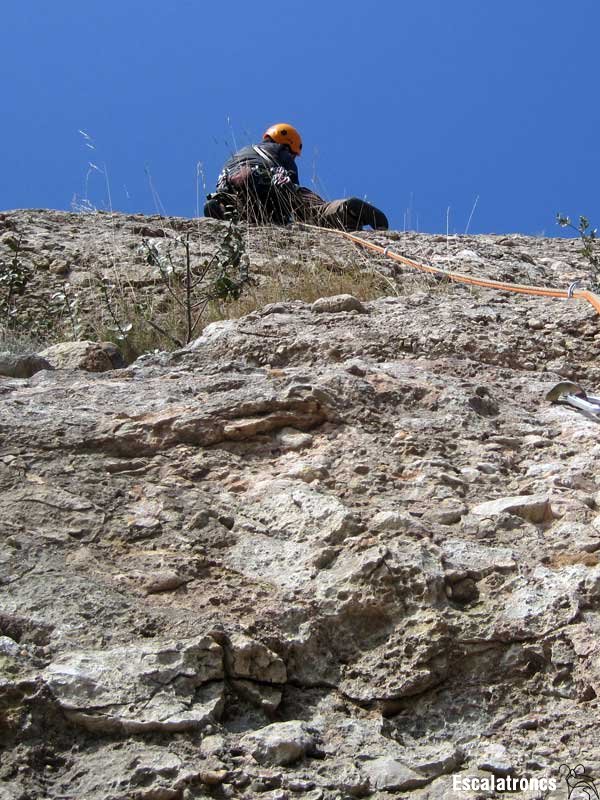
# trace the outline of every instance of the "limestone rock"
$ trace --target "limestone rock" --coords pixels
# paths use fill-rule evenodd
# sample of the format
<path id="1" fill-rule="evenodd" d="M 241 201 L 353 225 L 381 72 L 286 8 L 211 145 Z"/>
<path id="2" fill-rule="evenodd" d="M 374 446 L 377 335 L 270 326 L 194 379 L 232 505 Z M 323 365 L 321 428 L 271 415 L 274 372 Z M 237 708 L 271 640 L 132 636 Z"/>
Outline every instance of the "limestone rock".
<path id="1" fill-rule="evenodd" d="M 396 759 L 388 757 L 383 757 L 367 762 L 363 765 L 363 770 L 367 775 L 372 788 L 378 790 L 391 792 L 408 791 L 419 788 L 428 783 L 428 779 Z"/>
<path id="2" fill-rule="evenodd" d="M 442 545 L 444 565 L 449 578 L 456 580 L 466 577 L 473 577 L 478 579 L 494 571 L 503 572 L 515 570 L 517 566 L 514 552 L 507 548 L 499 548 L 459 539 L 447 539 Z"/>
<path id="3" fill-rule="evenodd" d="M 177 589 L 186 583 L 186 578 L 174 571 L 167 570 L 148 574 L 143 576 L 143 580 L 144 588 L 147 594 L 156 594 L 173 591 Z"/>
<path id="4" fill-rule="evenodd" d="M 253 758 L 262 765 L 290 765 L 312 750 L 315 744 L 314 735 L 310 732 L 306 723 L 296 720 L 286 722 L 274 723 L 245 736 L 241 740 L 241 745 L 250 752 Z"/>
<path id="5" fill-rule="evenodd" d="M 316 551 L 321 551 L 324 545 L 334 545 L 359 532 L 362 528 L 359 517 L 333 495 L 306 484 L 302 481 L 280 479 L 257 482 L 246 494 L 243 515 L 248 521 L 244 525 L 253 531 L 251 535 L 241 535 L 226 556 L 229 566 L 249 576 L 257 576 L 281 586 L 297 587 L 311 583 L 312 564 Z M 269 524 L 265 528 L 262 520 L 268 520 Z"/>
<path id="6" fill-rule="evenodd" d="M 314 438 L 309 434 L 289 428 L 284 428 L 279 432 L 277 437 L 280 443 L 286 448 L 290 450 L 298 450 L 310 446 Z"/>
<path id="7" fill-rule="evenodd" d="M 169 799 L 181 794 L 190 783 L 199 781 L 202 773 L 202 765 L 195 759 L 169 751 L 166 747 L 141 741 L 129 748 L 125 743 L 102 742 L 79 755 L 78 763 L 69 765 L 62 776 L 71 796 L 91 800 L 104 800 L 109 797 L 119 800 L 130 800 L 134 797 L 146 800 L 153 798 Z"/>
<path id="8" fill-rule="evenodd" d="M 505 497 L 475 505 L 470 512 L 481 517 L 495 517 L 505 513 L 513 514 L 533 523 L 541 523 L 551 521 L 554 517 L 548 496 L 543 495 L 524 495 L 518 496 Z"/>
<path id="9" fill-rule="evenodd" d="M 0 655 L 5 656 L 9 656 L 14 657 L 18 655 L 20 651 L 20 648 L 17 642 L 9 636 L 0 636 Z"/>
<path id="10" fill-rule="evenodd" d="M 222 735 L 207 735 L 202 738 L 201 745 L 201 754 L 210 756 L 214 755 L 218 756 L 223 755 L 225 748 L 225 739 Z"/>
<path id="11" fill-rule="evenodd" d="M 464 759 L 464 754 L 461 748 L 451 743 L 438 743 L 428 745 L 422 745 L 418 747 L 407 749 L 403 755 L 406 764 L 413 769 L 431 780 L 445 774 L 455 771 L 462 763 Z"/>
<path id="12" fill-rule="evenodd" d="M 252 288 L 241 301 L 259 305 L 241 318 L 211 322 L 192 344 L 177 351 L 146 353 L 126 368 L 96 375 L 79 368 L 48 369 L 0 379 L 0 785 L 16 797 L 169 800 L 202 795 L 330 800 L 355 797 L 455 800 L 454 775 L 549 774 L 564 761 L 597 769 L 600 615 L 598 425 L 575 410 L 544 399 L 563 371 L 593 396 L 600 394 L 598 315 L 580 299 L 562 302 L 448 284 L 435 287 L 407 267 L 361 251 L 340 237 L 294 226 L 244 229 Z M 19 315 L 40 324 L 63 281 L 51 264 L 65 264 L 83 324 L 97 322 L 99 298 L 93 272 L 119 276 L 140 293 L 151 293 L 159 314 L 165 298 L 153 266 L 140 257 L 140 237 L 150 236 L 164 248 L 187 236 L 194 265 L 217 252 L 228 223 L 137 215 L 26 210 L 0 213 L 0 232 L 21 240 L 33 280 L 15 302 Z M 362 236 L 417 260 L 460 265 L 460 271 L 521 283 L 564 286 L 585 273 L 579 242 L 562 238 L 365 231 Z M 363 306 L 326 298 L 310 307 L 321 268 L 347 286 L 366 265 Z M 10 257 L 9 244 L 0 238 L 0 259 Z M 13 353 L 20 337 L 2 337 Z"/>
<path id="13" fill-rule="evenodd" d="M 456 525 L 466 513 L 467 509 L 464 504 L 454 501 L 443 501 L 439 504 L 427 510 L 423 516 L 424 522 L 434 522 L 443 525 Z"/>
<path id="14" fill-rule="evenodd" d="M 342 294 L 333 296 L 320 298 L 313 303 L 311 307 L 312 311 L 318 313 L 334 313 L 355 311 L 359 313 L 367 313 L 367 310 L 360 300 L 349 294 Z"/>
<path id="15" fill-rule="evenodd" d="M 419 694 L 442 682 L 449 672 L 448 653 L 449 633 L 446 626 L 440 618 L 433 614 L 424 614 L 401 625 L 383 644 L 367 652 L 346 670 L 340 688 L 346 695 L 359 702 L 377 702 L 386 703 Z"/>
<path id="16" fill-rule="evenodd" d="M 483 259 L 478 253 L 471 249 L 465 248 L 457 253 L 454 259 L 458 261 L 463 261 L 479 263 L 483 263 Z"/>
<path id="17" fill-rule="evenodd" d="M 149 730 L 178 731 L 201 727 L 218 715 L 222 706 L 223 684 L 222 649 L 209 637 L 199 637 L 185 642 L 144 644 L 102 651 L 77 652 L 57 659 L 43 673 L 44 679 L 69 719 L 93 731 L 116 731 L 138 732 Z"/>
<path id="18" fill-rule="evenodd" d="M 250 680 L 242 680 L 238 679 L 231 681 L 231 685 L 238 695 L 244 698 L 270 715 L 274 714 L 281 702 L 283 693 L 281 689 L 274 686 L 262 685 Z"/>
<path id="19" fill-rule="evenodd" d="M 270 684 L 284 684 L 287 680 L 287 674 L 285 665 L 282 659 L 259 642 L 240 634 L 233 634 L 224 645 L 225 653 L 225 662 L 227 674 L 234 678 L 244 678 Z"/>
<path id="20" fill-rule="evenodd" d="M 329 473 L 325 467 L 304 462 L 297 462 L 287 470 L 283 477 L 300 480 L 307 483 L 311 483 L 326 477 Z"/>
<path id="21" fill-rule="evenodd" d="M 507 749 L 502 744 L 491 744 L 486 747 L 482 753 L 478 754 L 477 759 L 477 767 L 485 771 L 491 772 L 500 777 L 504 777 L 514 772 L 514 767 L 510 759 Z"/>
<path id="22" fill-rule="evenodd" d="M 207 378 L 203 382 L 206 401 L 200 404 L 182 398 L 180 403 L 153 402 L 148 396 L 148 408 L 132 407 L 129 413 L 98 426 L 93 437 L 94 447 L 129 458 L 140 455 L 149 455 L 181 445 L 211 446 L 225 441 L 237 442 L 249 440 L 290 427 L 308 430 L 323 423 L 334 414 L 332 397 L 311 384 L 289 387 L 284 391 L 279 391 L 272 386 L 264 374 L 250 378 L 241 373 L 236 381 L 223 384 L 221 389 L 214 387 L 214 382 Z M 160 397 L 164 392 L 164 384 L 153 389 Z M 123 391 L 129 393 L 129 385 L 125 383 Z"/>
<path id="23" fill-rule="evenodd" d="M 419 535 L 425 535 L 427 531 L 425 526 L 417 519 L 405 513 L 394 511 L 381 511 L 374 515 L 369 524 L 369 529 L 378 532 L 384 531 L 413 533 Z"/>
<path id="24" fill-rule="evenodd" d="M 583 603 L 589 602 L 588 598 L 599 596 L 600 586 L 600 567 L 589 568 L 578 564 L 555 570 L 550 570 L 541 566 L 536 567 L 527 579 L 517 578 L 511 586 L 510 602 L 500 608 L 494 623 L 495 635 L 510 640 L 541 636 L 550 632 L 555 626 L 572 623 L 576 618 Z"/>
<path id="25" fill-rule="evenodd" d="M 117 347 L 110 342 L 75 341 L 60 343 L 47 348 L 39 353 L 39 356 L 45 359 L 56 369 L 79 369 L 90 372 L 101 372 L 124 367 L 125 363 L 121 354 Z"/>

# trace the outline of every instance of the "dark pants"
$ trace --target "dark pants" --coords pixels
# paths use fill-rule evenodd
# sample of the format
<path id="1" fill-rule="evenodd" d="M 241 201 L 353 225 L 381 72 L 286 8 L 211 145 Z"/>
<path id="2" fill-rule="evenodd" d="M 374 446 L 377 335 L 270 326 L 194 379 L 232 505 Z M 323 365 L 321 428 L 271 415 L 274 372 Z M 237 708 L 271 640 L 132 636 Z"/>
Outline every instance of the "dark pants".
<path id="1" fill-rule="evenodd" d="M 310 190 L 300 187 L 296 194 L 296 217 L 301 221 L 323 227 L 335 228 L 350 231 L 357 231 L 368 225 L 375 229 L 388 229 L 388 220 L 383 213 L 366 202 L 354 197 L 336 200 L 328 202 Z"/>

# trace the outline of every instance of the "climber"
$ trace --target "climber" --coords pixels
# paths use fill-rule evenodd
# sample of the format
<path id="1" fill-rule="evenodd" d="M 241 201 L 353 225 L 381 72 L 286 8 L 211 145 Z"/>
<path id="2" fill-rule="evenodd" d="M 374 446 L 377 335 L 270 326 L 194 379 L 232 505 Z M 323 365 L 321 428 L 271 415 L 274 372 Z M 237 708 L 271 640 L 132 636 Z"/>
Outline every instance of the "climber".
<path id="1" fill-rule="evenodd" d="M 218 179 L 216 192 L 207 196 L 204 212 L 205 216 L 218 219 L 241 218 L 257 224 L 287 224 L 293 220 L 321 226 L 356 231 L 368 225 L 375 229 L 388 229 L 387 217 L 378 209 L 366 202 L 354 197 L 327 202 L 310 190 L 299 185 L 298 169 L 294 159 L 302 153 L 302 142 L 299 132 L 292 126 L 282 122 L 267 128 L 260 145 L 250 145 L 235 153 L 226 163 Z"/>

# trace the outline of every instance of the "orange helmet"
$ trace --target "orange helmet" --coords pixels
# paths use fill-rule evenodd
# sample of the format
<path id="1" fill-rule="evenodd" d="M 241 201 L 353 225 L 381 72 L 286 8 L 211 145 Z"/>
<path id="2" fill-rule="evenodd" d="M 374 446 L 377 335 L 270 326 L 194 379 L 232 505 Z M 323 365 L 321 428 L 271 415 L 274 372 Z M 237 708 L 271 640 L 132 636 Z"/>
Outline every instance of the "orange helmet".
<path id="1" fill-rule="evenodd" d="M 268 128 L 263 135 L 263 141 L 267 137 L 280 144 L 287 144 L 292 152 L 297 156 L 301 155 L 302 147 L 302 142 L 301 137 L 297 130 L 291 125 L 284 123 L 278 123 Z"/>

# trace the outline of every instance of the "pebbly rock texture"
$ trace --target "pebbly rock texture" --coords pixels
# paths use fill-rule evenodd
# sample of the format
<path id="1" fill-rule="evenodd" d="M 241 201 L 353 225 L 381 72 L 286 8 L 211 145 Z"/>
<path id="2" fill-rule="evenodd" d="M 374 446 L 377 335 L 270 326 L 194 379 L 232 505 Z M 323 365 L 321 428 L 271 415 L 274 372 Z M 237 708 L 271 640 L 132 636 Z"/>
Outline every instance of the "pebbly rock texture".
<path id="1" fill-rule="evenodd" d="M 235 320 L 212 323 L 187 349 L 143 356 L 125 368 L 97 372 L 78 366 L 0 376 L 0 797 L 101 800 L 193 800 L 199 798 L 342 800 L 359 797 L 451 800 L 455 775 L 557 777 L 563 762 L 600 778 L 598 723 L 600 611 L 600 527 L 597 423 L 543 398 L 565 376 L 598 394 L 600 318 L 582 302 L 530 298 L 431 282 L 391 265 L 388 275 L 398 293 L 359 303 L 326 297 L 319 304 L 284 299 Z M 364 235 L 414 258 L 504 280 L 564 285 L 584 272 L 576 242 L 512 236 L 445 237 L 389 232 Z M 40 303 L 65 263 L 84 304 L 86 266 L 109 238 L 126 252 L 136 237 L 165 235 L 164 219 L 108 215 L 81 216 L 52 212 L 11 212 L 0 215 L 8 234 L 19 228 L 38 273 Z M 356 251 L 325 232 L 249 230 L 252 269 L 258 276 L 297 269 L 319 257 L 339 270 Z M 195 246 L 211 251 L 220 223 L 172 220 L 196 237 Z M 143 281 L 143 265 L 132 256 L 131 277 Z M 553 797 L 567 797 L 564 781 Z"/>

